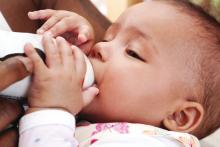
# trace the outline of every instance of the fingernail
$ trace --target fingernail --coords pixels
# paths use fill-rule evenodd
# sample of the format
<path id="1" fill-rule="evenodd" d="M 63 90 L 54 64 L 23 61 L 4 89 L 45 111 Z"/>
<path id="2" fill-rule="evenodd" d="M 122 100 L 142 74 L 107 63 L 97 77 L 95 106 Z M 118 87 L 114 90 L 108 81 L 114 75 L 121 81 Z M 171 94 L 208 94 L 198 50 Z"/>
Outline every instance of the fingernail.
<path id="1" fill-rule="evenodd" d="M 71 49 L 74 50 L 80 50 L 77 46 L 73 45 L 71 45 Z"/>
<path id="2" fill-rule="evenodd" d="M 31 12 L 28 12 L 27 15 L 30 16 L 31 14 Z"/>
<path id="3" fill-rule="evenodd" d="M 29 11 L 31 12 L 28 12 L 28 16 L 33 15 L 33 12 Z"/>
<path id="4" fill-rule="evenodd" d="M 52 32 L 49 31 L 45 33 L 47 34 L 47 35 L 51 37 L 53 37 Z"/>
<path id="5" fill-rule="evenodd" d="M 38 29 L 37 32 L 37 34 L 43 34 L 44 32 L 44 30 L 42 29 Z"/>
<path id="6" fill-rule="evenodd" d="M 52 33 L 50 32 L 45 32 L 44 35 L 48 37 L 52 37 Z"/>
<path id="7" fill-rule="evenodd" d="M 57 39 L 56 40 L 59 42 L 64 40 L 64 38 L 59 36 L 55 38 Z"/>
<path id="8" fill-rule="evenodd" d="M 87 37 L 83 34 L 79 34 L 77 40 L 76 44 L 79 45 L 80 45 L 86 42 L 87 41 Z"/>

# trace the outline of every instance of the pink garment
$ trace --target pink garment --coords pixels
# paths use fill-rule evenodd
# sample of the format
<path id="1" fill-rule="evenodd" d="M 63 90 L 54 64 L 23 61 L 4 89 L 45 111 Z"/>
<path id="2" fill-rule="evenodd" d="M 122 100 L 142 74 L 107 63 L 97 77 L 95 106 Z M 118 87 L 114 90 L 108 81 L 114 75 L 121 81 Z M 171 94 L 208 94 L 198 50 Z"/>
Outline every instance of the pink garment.
<path id="1" fill-rule="evenodd" d="M 88 146 L 97 147 L 125 147 L 123 146 L 130 147 L 152 147 L 183 147 L 181 146 L 190 147 L 200 147 L 198 139 L 190 134 L 174 132 L 165 130 L 155 127 L 142 124 L 122 123 L 106 123 L 90 124 L 79 126 L 75 129 L 75 118 L 69 113 L 64 111 L 51 109 L 36 112 L 23 116 L 20 122 L 20 126 L 19 131 L 20 135 L 19 142 L 19 147 L 90 147 Z"/>

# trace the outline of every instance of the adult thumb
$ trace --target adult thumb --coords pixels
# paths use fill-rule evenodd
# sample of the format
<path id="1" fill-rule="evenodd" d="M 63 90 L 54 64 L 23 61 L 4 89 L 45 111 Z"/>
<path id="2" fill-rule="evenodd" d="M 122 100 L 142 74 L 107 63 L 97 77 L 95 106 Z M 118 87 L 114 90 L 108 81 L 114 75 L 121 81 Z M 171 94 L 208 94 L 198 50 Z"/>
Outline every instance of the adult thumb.
<path id="1" fill-rule="evenodd" d="M 1 62 L 0 63 L 0 79 L 1 77 L 0 91 L 7 87 L 13 83 L 22 79 L 28 75 L 30 74 L 25 66 L 22 62 L 18 57 L 13 57 Z"/>

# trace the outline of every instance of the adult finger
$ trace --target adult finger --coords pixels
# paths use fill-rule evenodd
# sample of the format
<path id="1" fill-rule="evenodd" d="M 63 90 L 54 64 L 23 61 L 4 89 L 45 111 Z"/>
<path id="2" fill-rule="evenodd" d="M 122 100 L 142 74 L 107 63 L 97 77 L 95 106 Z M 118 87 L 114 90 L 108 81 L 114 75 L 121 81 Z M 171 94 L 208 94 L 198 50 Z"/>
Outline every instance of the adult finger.
<path id="1" fill-rule="evenodd" d="M 23 108 L 18 102 L 13 100 L 3 99 L 3 97 L 0 97 L 0 131 L 4 130 L 11 122 L 13 122 L 19 118 L 24 112 Z"/>
<path id="2" fill-rule="evenodd" d="M 16 128 L 12 128 L 6 131 L 2 134 L 0 136 L 0 146 L 3 147 L 17 147 L 18 145 L 18 136 L 19 138 L 18 132 Z"/>
<path id="3" fill-rule="evenodd" d="M 19 57 L 11 57 L 13 58 L 8 58 L 8 59 L 2 62 L 0 62 L 0 77 L 1 79 L 0 90 L 2 90 L 7 87 L 13 83 L 22 79 L 28 75 L 30 74 L 27 70 L 22 62 L 17 58 Z M 22 58 L 21 56 L 20 58 Z"/>
<path id="4" fill-rule="evenodd" d="M 15 58 L 22 62 L 28 72 L 31 73 L 33 72 L 33 66 L 32 61 L 27 57 L 23 57 L 19 56 Z"/>

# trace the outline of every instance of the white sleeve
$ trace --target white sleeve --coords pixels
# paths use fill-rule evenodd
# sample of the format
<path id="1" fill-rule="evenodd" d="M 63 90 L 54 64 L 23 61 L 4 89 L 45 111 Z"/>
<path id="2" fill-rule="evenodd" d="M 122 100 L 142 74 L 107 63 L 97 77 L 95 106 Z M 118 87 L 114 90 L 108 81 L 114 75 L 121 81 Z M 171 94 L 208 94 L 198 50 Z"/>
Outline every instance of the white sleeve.
<path id="1" fill-rule="evenodd" d="M 169 138 L 159 136 L 157 137 L 153 136 L 139 135 L 124 135 L 123 133 L 123 135 L 116 137 L 118 138 L 110 139 L 105 139 L 98 141 L 91 145 L 91 147 L 183 147 L 183 145 L 177 141 Z"/>
<path id="2" fill-rule="evenodd" d="M 46 109 L 48 110 L 43 110 L 34 112 L 26 115 L 21 118 L 19 125 L 19 147 L 77 147 L 78 144 L 74 137 L 75 127 L 75 120 L 74 116 L 69 113 L 65 111 L 52 109 Z"/>
<path id="3" fill-rule="evenodd" d="M 59 110 L 49 109 L 47 110 L 43 110 L 31 113 L 26 115 L 21 118 L 19 126 L 19 132 L 20 136 L 19 141 L 19 147 L 77 147 L 78 143 L 74 137 L 75 127 L 75 120 L 74 116 L 69 113 L 65 111 Z M 120 134 L 122 135 L 112 137 L 111 135 L 107 138 L 99 140 L 91 145 L 89 147 L 125 147 L 123 146 L 130 147 L 182 147 L 182 145 L 177 141 L 170 138 L 163 137 L 159 136 L 149 136 L 137 134 Z"/>

